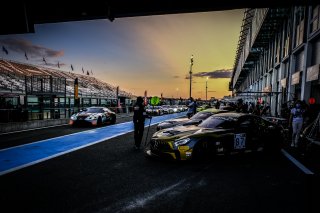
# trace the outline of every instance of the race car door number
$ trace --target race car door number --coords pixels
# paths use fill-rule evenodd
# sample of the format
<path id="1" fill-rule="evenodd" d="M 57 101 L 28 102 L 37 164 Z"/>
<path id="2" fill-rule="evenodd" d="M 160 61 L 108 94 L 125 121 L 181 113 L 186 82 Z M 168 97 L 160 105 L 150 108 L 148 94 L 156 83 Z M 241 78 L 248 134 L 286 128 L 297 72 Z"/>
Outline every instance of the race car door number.
<path id="1" fill-rule="evenodd" d="M 245 133 L 241 133 L 239 134 L 235 134 L 234 137 L 234 149 L 244 149 L 245 147 L 246 139 L 246 135 Z"/>

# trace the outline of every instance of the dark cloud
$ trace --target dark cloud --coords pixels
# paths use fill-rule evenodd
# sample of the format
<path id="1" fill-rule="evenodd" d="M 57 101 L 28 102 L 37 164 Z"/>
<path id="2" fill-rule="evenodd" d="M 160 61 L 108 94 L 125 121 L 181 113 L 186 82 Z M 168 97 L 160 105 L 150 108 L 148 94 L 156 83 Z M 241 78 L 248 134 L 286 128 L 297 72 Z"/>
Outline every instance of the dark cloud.
<path id="1" fill-rule="evenodd" d="M 185 79 L 190 80 L 190 76 L 189 75 L 185 77 Z M 198 83 L 196 81 L 192 80 L 192 83 Z"/>
<path id="2" fill-rule="evenodd" d="M 232 69 L 223 69 L 221 70 L 217 70 L 209 72 L 202 72 L 194 74 L 192 75 L 195 77 L 208 77 L 213 79 L 224 78 L 231 78 L 232 73 Z M 189 79 L 189 75 L 188 78 L 186 79 Z"/>
<path id="3" fill-rule="evenodd" d="M 4 39 L 0 39 L 0 44 L 5 45 L 6 45 L 6 47 L 12 51 L 20 53 L 20 52 L 24 54 L 25 53 L 29 56 L 34 58 L 43 57 L 47 58 L 54 57 L 59 57 L 64 55 L 64 51 L 62 50 L 59 51 L 48 48 L 41 46 L 33 44 L 29 41 L 22 39 L 10 38 L 6 38 Z"/>

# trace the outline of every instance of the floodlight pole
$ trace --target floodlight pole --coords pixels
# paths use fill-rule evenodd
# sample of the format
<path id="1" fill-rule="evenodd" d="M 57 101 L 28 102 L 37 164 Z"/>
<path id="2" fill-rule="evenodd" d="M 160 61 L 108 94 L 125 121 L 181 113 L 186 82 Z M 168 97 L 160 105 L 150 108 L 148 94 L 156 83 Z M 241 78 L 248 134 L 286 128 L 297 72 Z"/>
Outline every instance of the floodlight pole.
<path id="1" fill-rule="evenodd" d="M 189 73 L 190 77 L 189 75 L 190 82 L 189 93 L 189 98 L 193 97 L 192 96 L 191 94 L 193 93 L 191 93 L 192 87 L 192 73 L 193 59 L 193 55 L 191 55 L 190 64 L 190 69 Z"/>
<path id="2" fill-rule="evenodd" d="M 206 102 L 207 100 L 207 87 L 208 89 L 207 85 L 208 81 L 208 76 L 206 79 Z"/>

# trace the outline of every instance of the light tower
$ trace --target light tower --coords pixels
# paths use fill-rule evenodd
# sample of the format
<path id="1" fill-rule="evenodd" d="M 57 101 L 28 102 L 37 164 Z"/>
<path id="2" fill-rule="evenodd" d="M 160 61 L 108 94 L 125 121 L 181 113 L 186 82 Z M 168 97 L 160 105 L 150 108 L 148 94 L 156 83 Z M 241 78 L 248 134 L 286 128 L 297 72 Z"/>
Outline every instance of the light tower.
<path id="1" fill-rule="evenodd" d="M 206 79 L 206 102 L 207 100 L 207 87 L 208 89 L 207 85 L 208 81 L 208 76 Z"/>
<path id="2" fill-rule="evenodd" d="M 192 97 L 191 93 L 192 95 L 191 89 L 192 91 L 192 73 L 193 59 L 193 55 L 191 55 L 190 62 L 190 69 L 189 73 L 190 77 L 190 83 L 189 94 L 189 98 L 191 98 Z"/>

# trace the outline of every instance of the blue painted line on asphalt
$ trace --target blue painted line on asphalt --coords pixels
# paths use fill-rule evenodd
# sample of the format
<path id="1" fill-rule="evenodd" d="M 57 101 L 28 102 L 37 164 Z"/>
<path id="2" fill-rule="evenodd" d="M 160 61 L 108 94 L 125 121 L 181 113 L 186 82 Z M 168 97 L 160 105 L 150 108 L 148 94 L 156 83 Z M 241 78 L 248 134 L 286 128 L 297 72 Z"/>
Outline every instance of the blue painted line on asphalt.
<path id="1" fill-rule="evenodd" d="M 281 151 L 284 155 L 286 157 L 294 164 L 302 171 L 306 174 L 309 175 L 313 175 L 314 173 L 306 167 L 292 156 L 289 153 L 282 149 Z"/>
<path id="2" fill-rule="evenodd" d="M 127 123 L 115 124 L 115 125 L 98 128 L 86 131 L 58 137 L 27 144 L 0 150 L 0 175 L 6 174 L 17 170 L 64 154 L 89 146 L 133 131 L 134 127 L 132 122 L 125 122 Z M 183 112 L 181 113 L 171 114 L 152 118 L 151 120 L 146 119 L 145 126 L 153 125 L 169 119 L 181 117 L 187 114 Z"/>

